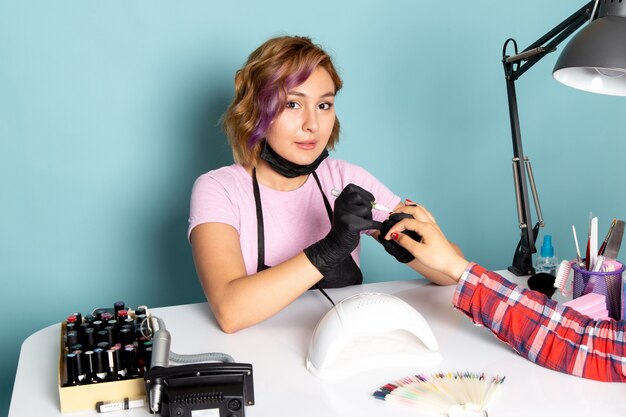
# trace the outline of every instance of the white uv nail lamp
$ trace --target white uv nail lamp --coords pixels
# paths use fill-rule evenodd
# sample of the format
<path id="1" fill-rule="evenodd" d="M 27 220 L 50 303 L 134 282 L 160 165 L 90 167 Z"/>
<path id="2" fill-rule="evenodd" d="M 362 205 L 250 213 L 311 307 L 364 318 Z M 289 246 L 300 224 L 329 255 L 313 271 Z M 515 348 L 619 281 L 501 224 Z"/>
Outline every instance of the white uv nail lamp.
<path id="1" fill-rule="evenodd" d="M 318 323 L 311 338 L 306 364 L 307 369 L 316 376 L 323 379 L 336 380 L 360 372 L 377 368 L 396 366 L 433 366 L 439 364 L 443 359 L 439 351 L 438 344 L 430 327 L 422 315 L 404 301 L 394 296 L 381 293 L 361 293 L 344 299 L 329 311 Z"/>

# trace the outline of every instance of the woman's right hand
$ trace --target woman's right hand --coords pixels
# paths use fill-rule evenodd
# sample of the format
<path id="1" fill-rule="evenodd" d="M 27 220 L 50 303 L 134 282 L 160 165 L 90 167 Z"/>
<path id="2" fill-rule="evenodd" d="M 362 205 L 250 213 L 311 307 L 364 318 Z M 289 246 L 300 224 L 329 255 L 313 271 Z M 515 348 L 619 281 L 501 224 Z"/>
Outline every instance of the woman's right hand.
<path id="1" fill-rule="evenodd" d="M 447 275 L 453 280 L 458 281 L 469 262 L 457 253 L 438 226 L 432 214 L 421 205 L 403 207 L 398 211 L 410 214 L 414 218 L 404 218 L 392 226 L 384 238 L 387 240 L 392 239 L 407 250 L 420 262 L 426 266 Z M 420 243 L 402 232 L 406 230 L 414 231 L 422 237 Z"/>
<path id="2" fill-rule="evenodd" d="M 372 220 L 372 203 L 375 198 L 370 192 L 354 184 L 349 184 L 342 191 L 335 201 L 334 206 L 332 227 L 327 236 L 305 249 L 304 253 L 314 266 L 324 275 L 334 268 L 355 250 L 359 243 L 361 231 L 372 229 L 381 229 L 382 223 Z"/>

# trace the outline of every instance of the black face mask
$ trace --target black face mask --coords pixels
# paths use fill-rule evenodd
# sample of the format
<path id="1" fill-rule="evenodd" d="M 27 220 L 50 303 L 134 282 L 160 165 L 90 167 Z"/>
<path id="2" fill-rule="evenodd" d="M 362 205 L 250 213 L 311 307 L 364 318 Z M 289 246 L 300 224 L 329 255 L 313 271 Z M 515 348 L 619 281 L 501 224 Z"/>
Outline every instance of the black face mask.
<path id="1" fill-rule="evenodd" d="M 273 170 L 288 178 L 293 178 L 312 173 L 329 154 L 326 149 L 319 155 L 317 159 L 310 164 L 306 165 L 298 165 L 282 157 L 271 148 L 269 144 L 265 140 L 263 149 L 260 155 L 260 158 L 269 163 Z"/>

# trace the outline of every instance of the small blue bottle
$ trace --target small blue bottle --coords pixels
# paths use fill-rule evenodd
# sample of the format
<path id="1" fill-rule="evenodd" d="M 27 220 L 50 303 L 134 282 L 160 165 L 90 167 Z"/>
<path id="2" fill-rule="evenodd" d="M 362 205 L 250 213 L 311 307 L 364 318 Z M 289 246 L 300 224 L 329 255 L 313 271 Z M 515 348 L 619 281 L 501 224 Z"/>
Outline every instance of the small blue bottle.
<path id="1" fill-rule="evenodd" d="M 541 272 L 550 274 L 556 277 L 557 270 L 559 265 L 559 261 L 554 255 L 554 248 L 552 244 L 552 235 L 545 235 L 543 241 L 540 251 L 540 256 L 536 259 L 535 268 L 537 274 Z"/>

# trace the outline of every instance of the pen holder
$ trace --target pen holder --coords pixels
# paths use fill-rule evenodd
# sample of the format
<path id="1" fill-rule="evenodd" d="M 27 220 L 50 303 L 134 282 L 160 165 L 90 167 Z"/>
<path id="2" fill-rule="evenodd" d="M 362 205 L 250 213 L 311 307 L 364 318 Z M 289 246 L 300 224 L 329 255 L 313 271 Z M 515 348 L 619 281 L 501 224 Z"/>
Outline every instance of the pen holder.
<path id="1" fill-rule="evenodd" d="M 571 263 L 574 274 L 573 281 L 573 299 L 591 293 L 601 294 L 605 296 L 607 309 L 610 317 L 619 320 L 620 320 L 622 275 L 626 269 L 622 263 L 616 261 L 617 270 L 606 272 L 593 272 L 579 267 L 575 261 Z"/>

